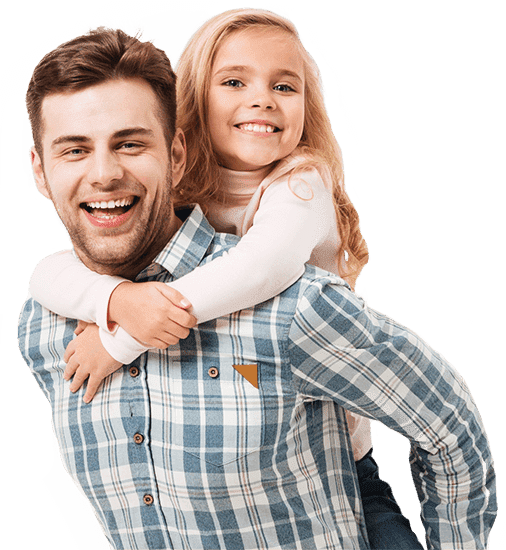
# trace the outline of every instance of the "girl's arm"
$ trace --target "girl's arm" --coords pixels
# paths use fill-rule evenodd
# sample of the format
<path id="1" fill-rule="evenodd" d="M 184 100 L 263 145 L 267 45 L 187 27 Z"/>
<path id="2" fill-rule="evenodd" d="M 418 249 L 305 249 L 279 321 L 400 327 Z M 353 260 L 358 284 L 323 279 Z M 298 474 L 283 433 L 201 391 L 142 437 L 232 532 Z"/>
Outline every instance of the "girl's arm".
<path id="1" fill-rule="evenodd" d="M 30 292 L 32 297 L 48 309 L 62 316 L 79 319 L 89 323 L 96 323 L 99 327 L 100 338 L 105 349 L 111 357 L 123 364 L 128 364 L 145 351 L 154 347 L 163 349 L 188 335 L 188 328 L 195 325 L 195 318 L 186 311 L 191 305 L 183 296 L 163 283 L 156 282 L 135 284 L 121 277 L 102 275 L 90 270 L 70 251 L 64 251 L 52 255 L 41 261 L 35 269 L 30 282 Z M 136 291 L 127 307 L 129 313 L 134 320 L 133 336 L 140 337 L 140 342 L 119 327 L 111 325 L 108 310 L 111 294 L 116 291 L 118 286 L 125 286 L 135 287 Z"/>
<path id="2" fill-rule="evenodd" d="M 190 273 L 170 283 L 171 287 L 187 297 L 193 306 L 192 311 L 198 323 L 202 323 L 253 306 L 269 299 L 283 291 L 300 277 L 316 246 L 333 233 L 338 239 L 332 195 L 315 168 L 289 179 L 285 176 L 268 186 L 264 191 L 251 226 L 237 244 L 222 256 L 198 267 Z M 128 343 L 128 333 L 133 334 L 139 325 L 131 309 L 136 300 L 136 293 L 140 283 L 119 285 L 112 293 L 110 303 L 111 318 L 121 326 L 115 335 L 101 334 L 103 345 L 117 359 L 120 353 L 131 361 L 143 351 L 137 343 L 130 347 Z M 151 308 L 144 308 L 149 313 Z"/>
<path id="3" fill-rule="evenodd" d="M 294 175 L 290 181 L 284 176 L 270 185 L 264 191 L 251 226 L 236 246 L 220 257 L 198 268 L 170 284 L 191 301 L 194 313 L 199 323 L 256 305 L 280 293 L 300 277 L 315 247 L 326 239 L 334 230 L 337 237 L 335 215 L 331 192 L 325 185 L 317 170 L 313 169 L 300 174 Z M 299 196 L 313 196 L 310 200 Z M 299 185 L 302 192 L 296 193 Z"/>
<path id="4" fill-rule="evenodd" d="M 71 250 L 56 253 L 43 259 L 36 267 L 31 277 L 29 290 L 32 297 L 48 309 L 64 317 L 83 320 L 88 323 L 95 323 L 104 330 L 108 330 L 107 314 L 109 298 L 116 286 L 126 280 L 120 277 L 104 275 L 100 275 L 88 269 L 77 258 Z"/>
<path id="5" fill-rule="evenodd" d="M 316 169 L 293 177 L 289 183 L 288 175 L 272 184 L 264 191 L 252 225 L 237 245 L 222 256 L 196 269 L 187 275 L 169 284 L 187 298 L 193 307 L 193 312 L 199 323 L 256 305 L 280 293 L 301 276 L 314 248 L 328 236 L 335 224 L 335 214 L 331 195 Z M 47 308 L 61 315 L 99 324 L 101 341 L 111 356 L 126 365 L 152 346 L 146 346 L 132 337 L 139 328 L 145 331 L 147 324 L 139 322 L 139 315 L 147 312 L 151 323 L 154 310 L 162 304 L 165 286 L 161 283 L 140 283 L 119 285 L 125 280 L 95 273 L 88 270 L 71 252 L 48 257 L 36 267 L 31 284 L 31 291 L 34 298 Z M 111 334 L 107 325 L 108 304 L 115 314 L 111 319 L 121 326 L 115 334 Z M 298 184 L 310 189 L 310 201 L 296 194 Z M 146 289 L 150 292 L 149 305 L 138 294 Z M 103 297 L 100 306 L 95 300 L 95 296 Z M 189 327 L 194 325 L 189 321 L 179 325 Z M 156 292 L 151 292 L 154 285 L 160 285 Z M 130 333 L 123 330 L 126 325 Z"/>

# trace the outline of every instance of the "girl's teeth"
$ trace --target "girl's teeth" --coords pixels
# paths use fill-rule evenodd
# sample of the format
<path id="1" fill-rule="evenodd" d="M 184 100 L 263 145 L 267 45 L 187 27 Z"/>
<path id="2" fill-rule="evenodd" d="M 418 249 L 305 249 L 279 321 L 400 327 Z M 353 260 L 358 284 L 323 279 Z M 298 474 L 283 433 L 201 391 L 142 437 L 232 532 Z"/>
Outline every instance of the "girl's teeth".
<path id="1" fill-rule="evenodd" d="M 274 128 L 271 126 L 265 125 L 261 125 L 249 123 L 241 125 L 241 129 L 245 130 L 246 131 L 264 133 L 270 133 L 274 132 Z"/>

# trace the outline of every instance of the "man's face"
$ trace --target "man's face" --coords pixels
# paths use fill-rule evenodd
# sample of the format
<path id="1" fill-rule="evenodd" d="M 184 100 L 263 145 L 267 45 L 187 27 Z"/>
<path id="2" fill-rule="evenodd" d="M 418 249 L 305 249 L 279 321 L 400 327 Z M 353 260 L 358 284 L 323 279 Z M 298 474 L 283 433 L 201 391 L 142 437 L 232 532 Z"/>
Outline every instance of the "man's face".
<path id="1" fill-rule="evenodd" d="M 180 224 L 173 211 L 171 189 L 181 180 L 185 163 L 184 137 L 180 131 L 176 133 L 169 153 L 157 98 L 149 84 L 142 79 L 117 79 L 74 92 L 53 94 L 45 98 L 42 105 L 43 134 L 42 139 L 43 159 L 32 149 L 32 165 L 39 190 L 53 202 L 60 217 L 67 229 L 78 255 L 87 266 L 99 272 L 133 275 L 149 263 L 168 241 Z"/>

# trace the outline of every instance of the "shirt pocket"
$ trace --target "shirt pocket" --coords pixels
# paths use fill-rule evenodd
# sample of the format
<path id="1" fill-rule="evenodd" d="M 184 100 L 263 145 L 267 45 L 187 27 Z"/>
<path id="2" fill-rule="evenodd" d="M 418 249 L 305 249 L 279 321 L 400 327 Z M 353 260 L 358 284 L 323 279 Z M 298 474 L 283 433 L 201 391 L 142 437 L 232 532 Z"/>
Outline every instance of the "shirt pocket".
<path id="1" fill-rule="evenodd" d="M 172 380 L 170 399 L 172 403 L 173 418 L 172 431 L 172 443 L 187 453 L 213 465 L 220 466 L 236 461 L 249 454 L 259 450 L 263 443 L 263 433 L 264 411 L 262 393 L 231 366 L 216 367 L 212 366 L 203 369 L 203 376 L 198 380 Z"/>

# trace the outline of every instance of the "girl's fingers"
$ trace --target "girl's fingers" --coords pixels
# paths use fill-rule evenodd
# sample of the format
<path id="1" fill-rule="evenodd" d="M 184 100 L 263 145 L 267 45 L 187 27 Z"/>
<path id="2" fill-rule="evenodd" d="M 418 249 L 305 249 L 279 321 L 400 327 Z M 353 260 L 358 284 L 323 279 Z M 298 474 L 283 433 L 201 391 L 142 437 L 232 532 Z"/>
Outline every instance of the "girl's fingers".
<path id="1" fill-rule="evenodd" d="M 88 324 L 85 321 L 79 320 L 77 327 L 74 332 L 75 335 L 78 335 L 82 333 Z"/>
<path id="2" fill-rule="evenodd" d="M 166 285 L 158 287 L 158 289 L 169 301 L 175 305 L 180 308 L 187 309 L 191 307 L 191 303 L 178 291 Z"/>
<path id="3" fill-rule="evenodd" d="M 167 309 L 160 313 L 156 320 L 156 325 L 160 325 L 164 326 L 170 323 L 175 326 L 178 326 L 182 328 L 187 329 L 193 328 L 196 324 L 196 318 L 191 314 L 182 309 L 174 307 L 171 309 Z M 153 318 L 150 319 L 150 320 L 154 326 Z"/>
<path id="4" fill-rule="evenodd" d="M 78 362 L 73 360 L 68 360 L 67 363 L 63 376 L 66 381 L 70 380 L 75 373 L 76 371 L 79 367 L 79 363 Z"/>
<path id="5" fill-rule="evenodd" d="M 86 403 L 90 403 L 97 391 L 101 384 L 103 379 L 99 377 L 94 376 L 90 376 L 88 380 L 86 393 L 83 399 Z"/>
<path id="6" fill-rule="evenodd" d="M 170 344 L 164 340 L 166 340 L 165 336 L 164 335 L 163 338 L 153 338 L 153 339 L 150 344 L 151 345 L 157 349 L 163 350 L 167 348 Z"/>
<path id="7" fill-rule="evenodd" d="M 172 320 L 168 319 L 164 328 L 164 331 L 166 335 L 172 336 L 177 338 L 177 340 L 181 339 L 185 339 L 190 333 L 190 329 L 173 322 Z"/>
<path id="8" fill-rule="evenodd" d="M 72 382 L 70 386 L 70 391 L 74 393 L 79 390 L 90 374 L 79 365 L 75 373 Z"/>
<path id="9" fill-rule="evenodd" d="M 68 363 L 75 352 L 75 340 L 72 340 L 68 345 L 67 347 L 63 358 L 66 363 Z"/>
<path id="10" fill-rule="evenodd" d="M 166 334 L 163 338 L 166 344 L 166 347 L 170 346 L 175 345 L 179 342 L 180 338 L 174 336 L 170 334 Z"/>
<path id="11" fill-rule="evenodd" d="M 153 338 L 149 340 L 148 345 L 157 349 L 163 350 L 170 346 L 178 343 L 180 339 L 176 337 L 169 333 L 165 333 L 158 338 Z"/>

